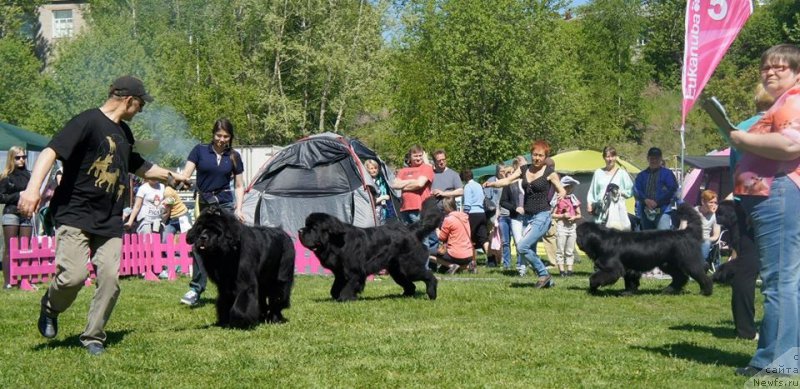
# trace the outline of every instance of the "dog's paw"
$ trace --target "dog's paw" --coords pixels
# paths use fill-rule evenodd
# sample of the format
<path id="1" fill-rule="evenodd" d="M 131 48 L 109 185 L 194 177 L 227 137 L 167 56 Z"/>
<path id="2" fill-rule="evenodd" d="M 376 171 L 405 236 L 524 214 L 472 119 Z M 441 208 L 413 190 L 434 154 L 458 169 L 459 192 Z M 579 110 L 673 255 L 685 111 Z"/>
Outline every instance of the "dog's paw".
<path id="1" fill-rule="evenodd" d="M 623 290 L 620 294 L 620 296 L 626 297 L 628 296 L 632 296 L 636 294 L 636 291 L 634 290 Z"/>
<path id="2" fill-rule="evenodd" d="M 287 322 L 288 320 L 279 313 L 275 314 L 271 313 L 267 315 L 266 322 L 272 324 L 282 324 Z"/>
<path id="3" fill-rule="evenodd" d="M 676 295 L 681 293 L 681 289 L 677 289 L 671 286 L 667 286 L 662 290 L 662 294 L 669 295 Z"/>
<path id="4" fill-rule="evenodd" d="M 338 298 L 334 299 L 338 302 L 346 302 L 353 301 L 357 300 L 357 296 L 353 295 L 346 295 L 342 294 Z"/>

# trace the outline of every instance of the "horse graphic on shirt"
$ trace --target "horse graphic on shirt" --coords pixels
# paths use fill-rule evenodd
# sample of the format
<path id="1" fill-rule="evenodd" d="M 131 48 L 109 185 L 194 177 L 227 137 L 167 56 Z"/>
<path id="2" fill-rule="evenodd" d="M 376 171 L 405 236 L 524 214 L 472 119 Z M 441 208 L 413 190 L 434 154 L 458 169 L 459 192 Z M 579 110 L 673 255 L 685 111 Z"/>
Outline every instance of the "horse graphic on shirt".
<path id="1" fill-rule="evenodd" d="M 101 188 L 105 188 L 105 192 L 114 193 L 114 190 L 117 189 L 117 198 L 119 198 L 124 190 L 124 186 L 120 184 L 117 188 L 117 182 L 119 178 L 119 170 L 115 169 L 113 172 L 108 171 L 112 165 L 116 150 L 116 144 L 110 136 L 106 136 L 106 140 L 108 141 L 108 153 L 94 161 L 89 170 L 88 174 L 92 175 L 96 178 L 95 182 L 95 186 Z"/>

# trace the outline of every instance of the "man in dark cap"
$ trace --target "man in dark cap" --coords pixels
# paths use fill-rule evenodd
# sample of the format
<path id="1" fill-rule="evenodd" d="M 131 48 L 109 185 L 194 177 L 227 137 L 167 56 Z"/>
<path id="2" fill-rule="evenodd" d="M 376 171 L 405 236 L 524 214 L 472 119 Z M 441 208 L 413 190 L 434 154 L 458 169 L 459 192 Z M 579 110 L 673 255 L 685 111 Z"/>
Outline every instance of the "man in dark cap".
<path id="1" fill-rule="evenodd" d="M 23 215 L 30 216 L 37 210 L 41 199 L 39 189 L 57 158 L 63 163 L 63 177 L 50 202 L 50 209 L 56 223 L 56 273 L 42 299 L 38 327 L 42 337 L 53 338 L 58 334 L 57 317 L 73 303 L 89 274 L 86 264 L 89 258 L 96 269 L 96 290 L 90 306 L 87 325 L 80 337 L 81 344 L 93 355 L 103 354 L 106 337 L 104 329 L 115 305 L 120 291 L 118 279 L 123 232 L 122 213 L 128 187 L 128 172 L 134 172 L 139 176 L 166 181 L 173 179 L 179 182 L 187 181 L 183 175 L 171 172 L 145 160 L 133 149 L 134 137 L 127 123 L 152 99 L 139 79 L 128 75 L 114 80 L 109 89 L 107 99 L 101 107 L 87 110 L 72 118 L 59 133 L 55 135 L 36 161 L 29 184 L 20 197 L 18 208 Z"/>
<path id="2" fill-rule="evenodd" d="M 633 190 L 636 201 L 636 215 L 641 219 L 641 230 L 655 229 L 664 230 L 671 228 L 671 220 L 668 214 L 672 200 L 678 188 L 677 181 L 672 171 L 663 166 L 662 151 L 656 147 L 651 147 L 648 151 L 647 157 L 648 161 L 648 168 L 637 175 Z"/>

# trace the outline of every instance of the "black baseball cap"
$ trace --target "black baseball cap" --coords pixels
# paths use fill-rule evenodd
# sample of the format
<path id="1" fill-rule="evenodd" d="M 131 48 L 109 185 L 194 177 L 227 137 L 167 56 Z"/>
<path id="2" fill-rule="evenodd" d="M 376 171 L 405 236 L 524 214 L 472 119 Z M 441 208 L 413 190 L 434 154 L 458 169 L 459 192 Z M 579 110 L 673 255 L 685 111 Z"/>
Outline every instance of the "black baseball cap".
<path id="1" fill-rule="evenodd" d="M 656 147 L 651 147 L 648 151 L 647 156 L 650 157 L 661 157 L 662 155 L 662 150 Z"/>
<path id="2" fill-rule="evenodd" d="M 122 76 L 113 81 L 110 88 L 111 89 L 111 93 L 117 96 L 133 96 L 138 97 L 147 102 L 152 102 L 154 98 L 147 93 L 141 80 L 132 76 Z"/>

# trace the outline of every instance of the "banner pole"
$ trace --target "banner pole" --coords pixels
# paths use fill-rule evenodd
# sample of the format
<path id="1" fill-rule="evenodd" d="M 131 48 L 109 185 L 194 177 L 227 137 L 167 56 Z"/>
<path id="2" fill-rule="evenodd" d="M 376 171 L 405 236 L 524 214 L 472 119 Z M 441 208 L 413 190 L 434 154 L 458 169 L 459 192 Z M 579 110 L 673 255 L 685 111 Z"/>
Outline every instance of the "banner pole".
<path id="1" fill-rule="evenodd" d="M 678 184 L 679 204 L 682 203 L 683 197 L 683 183 L 685 176 L 684 164 L 685 156 L 685 151 L 686 147 L 685 142 L 685 125 L 682 123 L 680 131 L 681 146 L 680 165 L 680 179 Z"/>

